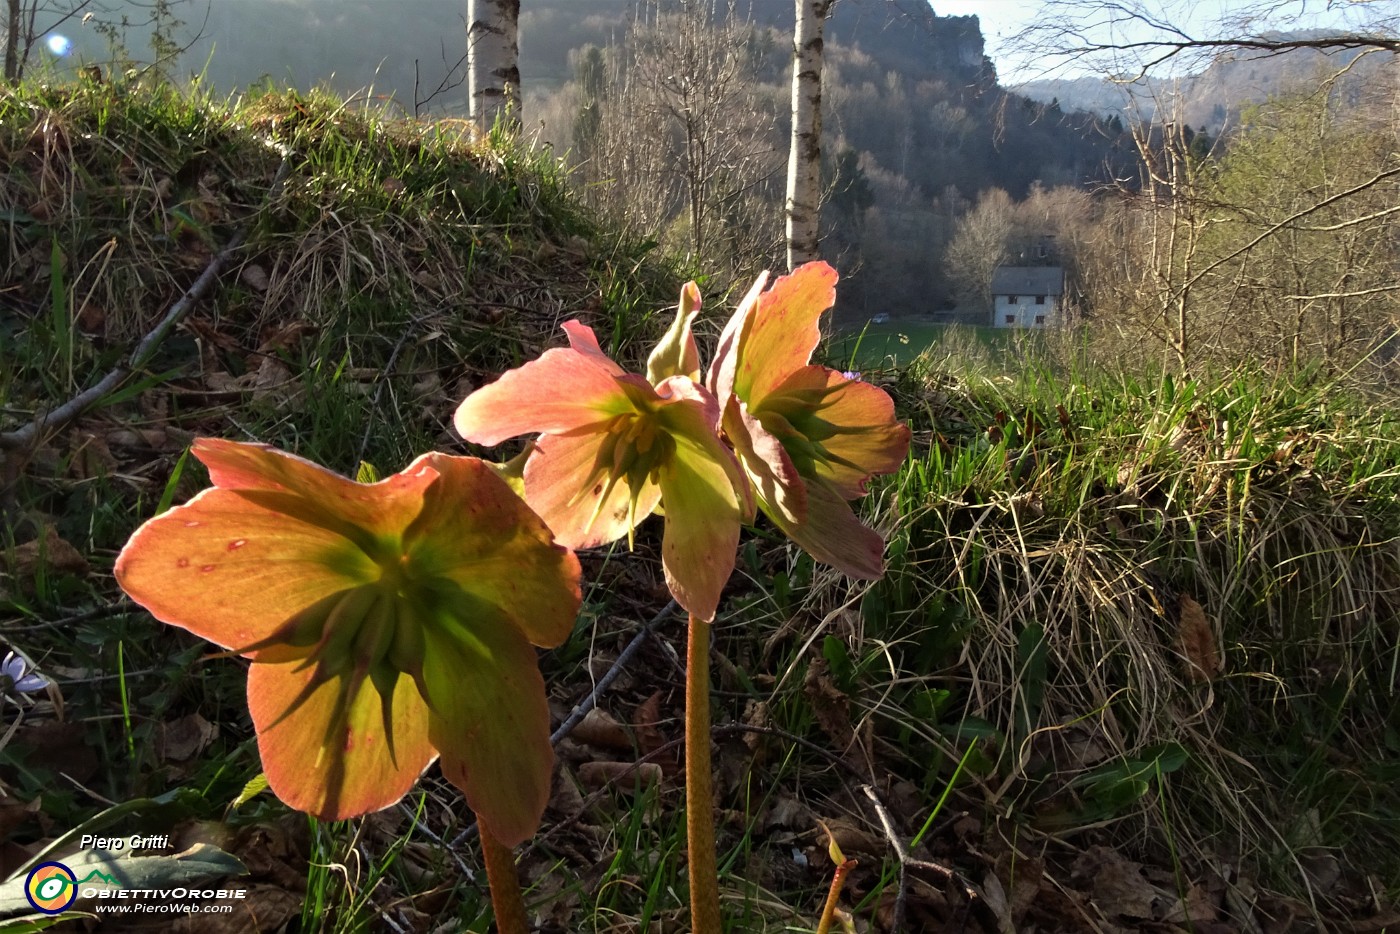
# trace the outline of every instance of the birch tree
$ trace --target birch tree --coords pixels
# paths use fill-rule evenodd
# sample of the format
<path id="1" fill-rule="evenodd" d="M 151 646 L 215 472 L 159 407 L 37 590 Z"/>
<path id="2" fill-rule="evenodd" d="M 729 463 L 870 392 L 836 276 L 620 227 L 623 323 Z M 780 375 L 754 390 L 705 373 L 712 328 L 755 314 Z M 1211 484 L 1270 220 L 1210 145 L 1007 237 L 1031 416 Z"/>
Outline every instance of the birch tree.
<path id="1" fill-rule="evenodd" d="M 834 0 L 795 0 L 795 25 L 793 55 L 792 105 L 792 126 L 785 209 L 786 223 L 787 257 L 789 269 L 819 257 L 819 231 L 821 148 L 821 102 L 824 23 Z"/>
<path id="2" fill-rule="evenodd" d="M 520 125 L 520 78 L 518 66 L 518 27 L 520 0 L 468 0 L 468 24 L 467 28 L 469 92 L 469 109 L 471 120 L 485 132 L 499 122 L 503 128 L 518 132 Z"/>

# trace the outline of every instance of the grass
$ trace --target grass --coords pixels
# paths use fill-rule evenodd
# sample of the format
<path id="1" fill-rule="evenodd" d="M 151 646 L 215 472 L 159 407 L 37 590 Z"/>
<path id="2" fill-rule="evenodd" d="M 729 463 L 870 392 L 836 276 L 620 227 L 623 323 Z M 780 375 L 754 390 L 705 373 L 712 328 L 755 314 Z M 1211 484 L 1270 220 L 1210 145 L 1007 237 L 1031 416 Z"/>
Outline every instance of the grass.
<path id="1" fill-rule="evenodd" d="M 889 388 L 917 441 L 904 470 L 879 482 L 861 509 L 889 534 L 889 573 L 875 585 L 847 581 L 794 552 L 765 527 L 747 536 L 713 644 L 721 883 L 732 931 L 811 931 L 832 872 L 818 818 L 860 862 L 842 902 L 864 920 L 891 912 L 900 873 L 863 785 L 874 789 L 915 858 L 949 864 L 975 881 L 1026 879 L 1041 892 L 1069 891 L 1116 924 L 1073 866 L 1101 846 L 1160 871 L 1155 883 L 1172 899 L 1227 873 L 1256 889 L 1253 913 L 1361 917 L 1400 892 L 1396 602 L 1400 577 L 1400 426 L 1392 410 L 1315 383 L 1236 375 L 1196 383 L 1091 370 L 1040 336 L 890 324 L 825 354 Z M 3 451 L 0 640 L 32 657 L 63 699 L 10 698 L 0 728 L 0 771 L 9 839 L 34 847 L 120 803 L 179 791 L 179 805 L 134 811 L 122 828 L 213 839 L 248 863 L 260 913 L 295 931 L 408 929 L 449 919 L 463 931 L 488 931 L 489 905 L 472 844 L 453 845 L 471 820 L 457 792 L 431 772 L 400 807 L 345 825 L 308 822 L 263 793 L 238 801 L 259 769 L 238 660 L 203 660 L 209 648 L 124 603 L 109 574 L 114 554 L 139 522 L 200 490 L 207 479 L 184 451 L 196 433 L 268 440 L 350 474 L 364 461 L 391 472 L 425 449 L 466 450 L 447 430 L 452 407 L 473 387 L 554 342 L 558 322 L 581 313 L 612 351 L 636 367 L 674 300 L 683 272 L 580 211 L 548 154 L 472 136 L 455 123 L 415 124 L 328 98 L 267 90 L 238 101 L 209 101 L 162 86 L 85 85 L 0 91 L 0 149 L 15 168 L 0 181 L 0 216 L 10 231 L 0 258 L 0 433 L 94 382 L 123 359 L 236 230 L 249 236 L 215 289 L 127 391 L 30 449 Z M 677 768 L 684 626 L 670 620 L 602 704 L 634 737 L 626 749 L 572 738 L 560 746 L 560 781 L 541 833 L 520 852 L 529 903 L 543 930 L 631 931 L 684 924 L 684 840 Z M 587 601 L 572 638 L 543 659 L 555 714 L 566 714 L 665 599 L 656 528 L 643 527 L 636 550 L 586 555 Z M 930 930 L 960 922 L 940 880 L 912 874 L 909 920 Z M 661 766 L 660 782 L 595 784 L 588 766 L 643 761 Z M 1083 926 L 1025 906 L 1015 924 Z M 271 189 L 285 158 L 287 185 Z M 1240 919 L 1216 896 L 1222 920 Z"/>

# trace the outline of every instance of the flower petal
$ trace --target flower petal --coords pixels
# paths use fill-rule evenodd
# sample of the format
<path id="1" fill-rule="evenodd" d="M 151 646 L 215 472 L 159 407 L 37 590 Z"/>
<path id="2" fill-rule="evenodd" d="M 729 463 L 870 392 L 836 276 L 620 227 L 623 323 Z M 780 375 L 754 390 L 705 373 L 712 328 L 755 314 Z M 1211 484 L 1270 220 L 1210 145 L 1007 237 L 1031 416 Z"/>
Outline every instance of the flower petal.
<path id="1" fill-rule="evenodd" d="M 437 624 L 427 626 L 428 639 L 424 670 L 424 687 L 430 712 L 430 736 L 441 755 L 441 767 L 445 777 L 464 792 L 469 805 L 494 836 L 509 847 L 521 843 L 535 832 L 549 796 L 553 760 L 546 695 L 535 652 L 507 617 L 465 595 L 455 609 L 440 607 Z"/>
<path id="2" fill-rule="evenodd" d="M 556 348 L 547 351 L 535 360 L 503 374 L 498 380 L 475 391 L 458 408 L 454 420 L 458 432 L 467 440 L 490 446 L 522 434 L 571 432 L 607 422 L 617 415 L 634 410 L 632 403 L 619 384 L 616 375 L 590 354 L 571 348 Z"/>
<path id="3" fill-rule="evenodd" d="M 588 357 L 593 363 L 614 376 L 626 376 L 626 371 L 609 357 L 601 348 L 594 330 L 576 319 L 564 322 L 561 326 L 565 333 L 570 346 L 573 350 Z"/>
<path id="4" fill-rule="evenodd" d="M 795 371 L 807 364 L 821 337 L 819 323 L 821 315 L 834 304 L 837 272 L 823 261 L 803 264 L 791 274 L 777 279 L 769 290 L 761 295 L 739 345 L 733 392 L 755 409 L 772 389 Z"/>
<path id="5" fill-rule="evenodd" d="M 198 438 L 191 451 L 207 466 L 214 487 L 239 493 L 244 498 L 278 512 L 335 531 L 372 549 L 375 536 L 396 541 L 398 536 L 420 511 L 422 493 L 436 477 L 423 469 L 402 471 L 375 484 L 360 484 L 305 459 L 265 444 L 237 442 L 213 438 Z"/>
<path id="6" fill-rule="evenodd" d="M 741 525 L 752 509 L 748 501 L 748 483 L 732 453 L 720 441 L 714 430 L 713 396 L 681 376 L 668 381 L 670 393 L 676 400 L 662 410 L 665 425 L 675 442 L 675 452 L 661 467 L 659 480 L 665 516 L 663 563 L 668 585 L 677 602 L 693 615 L 706 620 L 713 619 L 725 585 L 733 570 Z"/>
<path id="7" fill-rule="evenodd" d="M 352 698 L 341 698 L 346 679 L 340 676 L 325 681 L 288 714 L 315 674 L 314 668 L 293 663 L 255 663 L 249 668 L 248 704 L 257 732 L 262 765 L 272 791 L 286 804 L 328 821 L 345 819 L 388 807 L 404 796 L 436 755 L 428 735 L 428 713 L 412 678 L 399 674 L 392 692 L 392 752 L 385 729 L 382 698 L 371 680 L 364 679 Z"/>
<path id="8" fill-rule="evenodd" d="M 678 306 L 676 319 L 649 356 L 647 364 L 647 380 L 655 386 L 671 376 L 684 376 L 694 381 L 700 380 L 700 362 L 698 350 L 691 326 L 701 306 L 701 297 L 696 283 L 692 281 L 683 286 Z"/>
<path id="9" fill-rule="evenodd" d="M 756 411 L 760 421 L 769 412 L 777 413 L 821 453 L 810 465 L 798 465 L 803 475 L 829 482 L 846 500 L 865 496 L 868 477 L 898 471 L 907 456 L 911 436 L 909 428 L 896 420 L 893 401 L 883 389 L 860 381 L 852 381 L 836 371 L 820 366 L 805 366 L 794 372 L 763 401 Z"/>
<path id="10" fill-rule="evenodd" d="M 569 550 L 556 544 L 547 526 L 484 461 L 432 452 L 417 459 L 409 470 L 424 464 L 440 476 L 425 494 L 421 517 L 405 534 L 405 550 L 416 575 L 447 578 L 485 603 L 502 609 L 533 644 L 552 647 L 563 641 L 572 630 L 581 599 L 579 561 Z"/>
<path id="11" fill-rule="evenodd" d="M 884 573 L 883 559 L 884 541 L 880 535 L 860 522 L 847 502 L 838 494 L 819 483 L 807 484 L 808 517 L 806 521 L 800 524 L 788 522 L 780 515 L 768 513 L 769 517 L 785 534 L 817 560 L 831 565 L 851 577 L 862 579 L 879 579 Z"/>
<path id="12" fill-rule="evenodd" d="M 592 487 L 583 490 L 582 485 L 592 477 L 599 453 L 599 440 L 595 435 L 563 436 L 541 437 L 525 468 L 526 502 L 548 525 L 559 543 L 569 548 L 582 549 L 603 545 L 628 535 L 634 517 L 638 522 L 653 512 L 661 498 L 660 488 L 650 480 L 634 492 L 624 476 L 609 489 L 606 479 L 594 479 Z M 635 492 L 635 509 L 631 506 Z"/>
<path id="13" fill-rule="evenodd" d="M 126 592 L 159 620 L 185 629 L 226 648 L 241 648 L 270 637 L 290 617 L 329 595 L 377 579 L 380 570 L 357 544 L 339 533 L 252 502 L 242 493 L 212 488 L 140 526 L 123 549 L 115 565 L 115 577 Z"/>
<path id="14" fill-rule="evenodd" d="M 739 349 L 745 334 L 751 325 L 753 315 L 758 305 L 759 297 L 768 280 L 769 274 L 766 270 L 759 274 L 754 283 L 739 304 L 723 330 L 708 372 L 706 385 L 724 405 L 732 394 L 735 374 L 739 356 Z"/>
<path id="15" fill-rule="evenodd" d="M 757 499 L 766 513 L 779 513 L 790 523 L 800 523 L 806 518 L 806 493 L 803 481 L 781 443 L 747 412 L 747 407 L 736 397 L 731 395 L 724 417 L 724 431 L 755 490 Z"/>

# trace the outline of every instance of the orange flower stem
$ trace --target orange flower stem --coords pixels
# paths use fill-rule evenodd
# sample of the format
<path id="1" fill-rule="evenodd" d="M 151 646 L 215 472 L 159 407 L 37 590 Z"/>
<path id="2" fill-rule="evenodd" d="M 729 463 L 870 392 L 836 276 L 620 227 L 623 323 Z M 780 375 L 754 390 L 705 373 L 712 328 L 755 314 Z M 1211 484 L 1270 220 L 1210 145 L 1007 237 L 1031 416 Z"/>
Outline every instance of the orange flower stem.
<path id="1" fill-rule="evenodd" d="M 519 881 L 513 851 L 496 839 L 483 827 L 479 833 L 498 934 L 528 934 L 527 916 Z"/>
<path id="2" fill-rule="evenodd" d="M 857 864 L 857 860 L 847 860 L 837 865 L 820 921 L 816 929 L 816 934 L 829 934 L 835 915 L 840 894 L 848 874 Z"/>
<path id="3" fill-rule="evenodd" d="M 687 670 L 685 762 L 688 864 L 693 934 L 721 934 L 722 926 L 719 905 L 710 745 L 711 740 L 709 654 L 711 624 L 692 615 L 689 619 Z"/>

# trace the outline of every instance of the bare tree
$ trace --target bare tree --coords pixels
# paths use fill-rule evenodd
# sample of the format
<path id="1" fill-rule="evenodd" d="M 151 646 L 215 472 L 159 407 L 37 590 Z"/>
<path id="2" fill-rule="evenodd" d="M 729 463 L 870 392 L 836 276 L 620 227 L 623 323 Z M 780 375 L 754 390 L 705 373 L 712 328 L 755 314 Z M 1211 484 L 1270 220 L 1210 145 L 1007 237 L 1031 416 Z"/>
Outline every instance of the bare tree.
<path id="1" fill-rule="evenodd" d="M 791 138 L 785 209 L 788 267 L 793 268 L 805 262 L 819 258 L 819 233 L 821 182 L 821 109 L 824 24 L 834 0 L 795 0 L 795 26 L 793 51 L 792 116 Z"/>
<path id="2" fill-rule="evenodd" d="M 520 102 L 520 77 L 518 65 L 518 28 L 520 0 L 468 0 L 467 45 L 468 49 L 469 103 L 470 118 L 483 130 L 489 130 L 496 124 L 517 132 L 521 124 Z"/>
<path id="3" fill-rule="evenodd" d="M 1164 0 L 1046 0 L 1036 23 L 1017 36 L 1025 57 L 1037 60 L 1047 72 L 1069 64 L 1079 71 L 1095 71 L 1129 83 L 1182 59 L 1196 59 L 1221 52 L 1245 50 L 1272 56 L 1300 48 L 1326 52 L 1374 49 L 1400 53 L 1400 10 L 1392 0 L 1350 0 L 1346 3 L 1325 4 L 1330 25 L 1325 31 L 1299 30 L 1300 24 L 1307 25 L 1319 6 L 1306 0 L 1262 0 L 1232 5 L 1216 19 L 1194 29 L 1183 24 L 1177 15 L 1181 7 Z"/>
<path id="4" fill-rule="evenodd" d="M 738 14 L 736 0 L 686 0 L 665 13 L 658 2 L 650 4 L 630 27 L 624 45 L 611 47 L 597 56 L 587 52 L 580 62 L 579 111 L 574 128 L 575 155 L 586 159 L 577 172 L 586 196 L 636 229 L 690 252 L 721 278 L 782 256 L 781 188 L 782 154 L 776 128 L 776 88 L 760 83 L 761 48 L 767 35 Z"/>
<path id="5" fill-rule="evenodd" d="M 1004 190 L 997 188 L 982 192 L 976 205 L 959 219 L 945 255 L 946 272 L 960 306 L 965 309 L 992 309 L 991 283 L 996 269 L 1010 258 L 1015 209 L 1012 199 Z"/>
<path id="6" fill-rule="evenodd" d="M 125 44 L 130 31 L 148 29 L 147 40 L 156 60 L 153 67 L 172 62 L 199 37 L 187 35 L 182 42 L 176 35 L 185 24 L 176 14 L 175 8 L 188 0 L 124 0 L 120 4 L 107 0 L 5 0 L 4 18 L 0 25 L 4 29 L 3 52 L 3 76 L 6 83 L 13 84 L 22 80 L 33 62 L 35 50 L 47 35 L 78 22 L 106 41 L 113 58 L 122 64 L 133 64 Z"/>
<path id="7" fill-rule="evenodd" d="M 92 0 L 6 0 L 4 55 L 4 81 L 12 84 L 21 80 L 30 61 L 35 47 L 44 32 L 58 28 L 69 21 L 79 17 L 92 5 Z M 42 20 L 45 29 L 38 29 Z"/>

